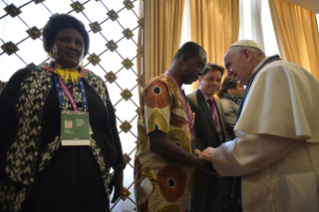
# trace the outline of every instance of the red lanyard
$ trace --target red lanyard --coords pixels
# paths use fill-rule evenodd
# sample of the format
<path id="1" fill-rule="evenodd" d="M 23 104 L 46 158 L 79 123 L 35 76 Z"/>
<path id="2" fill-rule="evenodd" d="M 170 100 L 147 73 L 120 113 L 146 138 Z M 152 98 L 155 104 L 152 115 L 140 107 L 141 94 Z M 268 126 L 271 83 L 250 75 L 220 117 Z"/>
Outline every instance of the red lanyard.
<path id="1" fill-rule="evenodd" d="M 165 74 L 167 74 L 172 80 L 179 89 L 182 96 L 185 102 L 186 111 L 188 116 L 189 123 L 191 131 L 191 133 L 194 133 L 194 127 L 192 119 L 191 111 L 190 110 L 185 96 L 184 95 L 184 94 L 181 89 L 181 88 L 178 84 L 175 79 L 169 71 L 166 71 Z"/>

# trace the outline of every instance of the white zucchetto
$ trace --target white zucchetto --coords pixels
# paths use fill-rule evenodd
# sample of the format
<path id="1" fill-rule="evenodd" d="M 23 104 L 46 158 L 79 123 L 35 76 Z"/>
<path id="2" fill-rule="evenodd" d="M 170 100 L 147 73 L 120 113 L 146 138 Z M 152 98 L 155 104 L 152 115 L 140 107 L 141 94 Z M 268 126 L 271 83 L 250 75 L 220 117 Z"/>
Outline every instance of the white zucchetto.
<path id="1" fill-rule="evenodd" d="M 248 47 L 255 48 L 261 50 L 260 46 L 254 41 L 250 40 L 242 40 L 238 41 L 233 44 L 232 44 L 230 48 L 233 47 Z"/>

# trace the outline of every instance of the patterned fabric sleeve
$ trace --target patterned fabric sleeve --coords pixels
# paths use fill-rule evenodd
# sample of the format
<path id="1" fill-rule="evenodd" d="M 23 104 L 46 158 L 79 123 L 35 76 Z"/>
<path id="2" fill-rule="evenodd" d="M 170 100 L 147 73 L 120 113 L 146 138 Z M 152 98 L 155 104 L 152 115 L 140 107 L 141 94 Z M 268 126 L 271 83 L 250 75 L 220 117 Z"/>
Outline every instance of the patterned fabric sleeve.
<path id="1" fill-rule="evenodd" d="M 23 201 L 25 192 L 28 190 L 24 187 L 20 185 L 19 195 L 14 183 L 10 178 L 5 169 L 7 160 L 7 152 L 10 146 L 13 142 L 16 136 L 18 129 L 18 124 L 17 117 L 16 106 L 18 99 L 18 94 L 21 88 L 21 83 L 30 72 L 31 68 L 27 68 L 18 71 L 12 76 L 0 95 L 0 211 L 14 211 L 15 203 L 19 204 Z M 31 172 L 31 167 L 29 166 L 28 172 Z M 25 172 L 23 176 L 26 176 Z"/>
<path id="2" fill-rule="evenodd" d="M 169 91 L 167 85 L 161 79 L 157 79 L 147 85 L 147 86 L 144 90 L 144 112 L 145 118 L 146 134 L 148 134 L 156 130 L 156 129 L 161 131 L 166 134 L 168 134 L 169 130 L 170 119 L 171 113 L 171 107 L 170 96 Z"/>

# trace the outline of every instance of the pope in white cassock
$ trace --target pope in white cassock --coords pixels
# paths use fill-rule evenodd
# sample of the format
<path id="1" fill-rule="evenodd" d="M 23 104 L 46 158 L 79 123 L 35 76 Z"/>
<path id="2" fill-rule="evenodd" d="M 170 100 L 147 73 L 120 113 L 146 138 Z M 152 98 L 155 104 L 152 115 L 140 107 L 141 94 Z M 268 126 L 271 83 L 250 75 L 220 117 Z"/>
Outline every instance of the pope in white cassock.
<path id="1" fill-rule="evenodd" d="M 221 176 L 242 176 L 241 193 L 243 212 L 319 212 L 318 200 L 319 160 L 319 84 L 311 74 L 296 64 L 281 60 L 278 55 L 267 58 L 254 41 L 243 40 L 235 43 L 229 48 L 224 57 L 224 64 L 228 75 L 232 76 L 242 84 L 247 86 L 240 106 L 237 123 L 234 129 L 237 138 L 223 144 L 216 149 L 210 148 L 205 149 L 201 156 L 205 159 L 212 162 L 215 168 Z"/>

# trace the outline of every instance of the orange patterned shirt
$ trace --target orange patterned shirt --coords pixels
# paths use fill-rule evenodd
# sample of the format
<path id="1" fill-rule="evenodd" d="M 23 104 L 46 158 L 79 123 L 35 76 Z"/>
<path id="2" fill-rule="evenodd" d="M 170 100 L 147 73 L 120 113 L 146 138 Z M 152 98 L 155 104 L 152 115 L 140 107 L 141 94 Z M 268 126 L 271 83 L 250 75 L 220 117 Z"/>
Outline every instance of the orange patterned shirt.
<path id="1" fill-rule="evenodd" d="M 149 150 L 149 143 L 147 135 L 157 129 L 168 135 L 168 138 L 178 146 L 188 152 L 192 153 L 192 135 L 185 106 L 185 102 L 179 89 L 170 78 L 170 77 L 164 74 L 151 80 L 145 87 L 141 96 L 141 109 L 138 122 L 138 129 L 139 139 L 137 143 L 135 162 L 135 193 L 136 197 L 137 211 L 142 212 L 147 211 L 152 212 L 177 211 L 187 211 L 190 203 L 193 184 L 193 180 L 194 168 L 187 166 L 178 165 L 167 161 L 159 155 Z M 147 200 L 140 185 L 144 178 L 148 177 L 153 185 L 153 189 L 149 198 Z"/>

